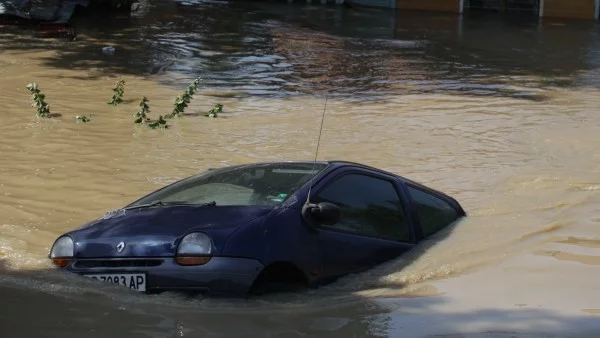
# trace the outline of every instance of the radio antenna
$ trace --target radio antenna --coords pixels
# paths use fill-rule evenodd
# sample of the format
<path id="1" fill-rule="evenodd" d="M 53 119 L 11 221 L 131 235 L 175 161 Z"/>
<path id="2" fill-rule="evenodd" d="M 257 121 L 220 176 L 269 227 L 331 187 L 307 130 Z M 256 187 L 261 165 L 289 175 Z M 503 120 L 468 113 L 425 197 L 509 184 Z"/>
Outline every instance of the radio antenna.
<path id="1" fill-rule="evenodd" d="M 318 154 L 322 132 L 325 114 L 327 105 L 328 98 L 326 95 L 325 100 L 325 102 L 320 126 L 319 135 L 316 148 L 315 156 L 313 164 L 312 174 L 310 182 L 309 189 L 307 196 L 307 199 L 306 204 L 310 203 L 310 197 L 312 186 L 313 180 L 315 175 L 314 172 L 315 171 Z"/>

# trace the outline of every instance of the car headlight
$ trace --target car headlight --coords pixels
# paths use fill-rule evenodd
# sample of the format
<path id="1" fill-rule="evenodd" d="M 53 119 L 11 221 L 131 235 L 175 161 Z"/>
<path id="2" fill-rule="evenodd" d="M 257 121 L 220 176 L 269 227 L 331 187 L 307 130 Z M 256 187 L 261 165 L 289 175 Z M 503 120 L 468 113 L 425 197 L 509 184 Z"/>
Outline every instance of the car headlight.
<path id="1" fill-rule="evenodd" d="M 70 264 L 74 255 L 74 245 L 73 241 L 70 237 L 66 236 L 62 236 L 56 240 L 54 244 L 51 249 L 49 256 L 53 263 L 57 266 L 63 268 Z"/>
<path id="2" fill-rule="evenodd" d="M 212 241 L 206 234 L 195 232 L 187 235 L 182 239 L 178 246 L 176 256 L 176 263 L 183 265 L 200 265 L 205 264 L 210 261 L 212 250 Z"/>

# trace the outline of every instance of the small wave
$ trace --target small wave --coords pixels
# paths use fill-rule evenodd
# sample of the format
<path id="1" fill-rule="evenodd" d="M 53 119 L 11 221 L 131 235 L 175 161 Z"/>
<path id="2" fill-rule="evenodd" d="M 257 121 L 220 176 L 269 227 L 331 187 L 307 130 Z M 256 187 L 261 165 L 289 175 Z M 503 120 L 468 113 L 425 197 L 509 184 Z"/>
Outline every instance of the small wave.
<path id="1" fill-rule="evenodd" d="M 382 39 L 373 39 L 368 42 L 375 45 L 383 46 L 387 46 L 399 48 L 418 48 L 426 46 L 429 42 L 425 40 L 402 40 Z"/>
<path id="2" fill-rule="evenodd" d="M 593 185 L 574 185 L 577 189 L 585 191 L 593 191 L 600 190 L 600 184 L 595 184 Z"/>

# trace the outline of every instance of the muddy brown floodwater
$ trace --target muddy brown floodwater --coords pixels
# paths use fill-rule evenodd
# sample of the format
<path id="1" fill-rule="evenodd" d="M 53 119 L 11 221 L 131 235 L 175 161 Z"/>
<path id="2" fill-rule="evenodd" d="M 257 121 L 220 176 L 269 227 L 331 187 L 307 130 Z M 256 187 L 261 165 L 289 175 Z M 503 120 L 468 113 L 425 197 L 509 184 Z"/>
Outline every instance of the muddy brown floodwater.
<path id="1" fill-rule="evenodd" d="M 463 18 L 450 15 L 407 13 L 336 6 L 202 2 L 160 2 L 133 18 L 111 15 L 98 18 L 80 16 L 75 22 L 78 39 L 44 38 L 26 28 L 0 27 L 0 330 L 2 337 L 405 337 L 443 336 L 460 337 L 600 337 L 600 95 L 600 29 L 595 22 L 516 20 L 472 13 Z M 319 159 L 349 159 L 393 171 L 451 194 L 462 203 L 470 216 L 398 260 L 309 292 L 243 300 L 190 298 L 168 294 L 150 296 L 55 271 L 45 258 L 56 236 L 170 182 L 212 167 L 266 160 L 309 160 L 313 157 L 325 96 L 329 96 Z M 168 111 L 174 98 L 198 75 L 205 79 L 185 118 L 173 120 L 164 132 L 133 125 L 132 116 L 142 95 L 150 99 L 151 117 Z M 25 85 L 37 80 L 56 119 L 36 119 Z M 125 103 L 115 107 L 105 104 L 118 77 L 126 80 Z M 225 110 L 217 120 L 199 116 L 219 102 Z M 75 123 L 75 115 L 93 114 L 91 123 Z M 103 54 L 102 46 L 115 46 L 114 54 Z"/>

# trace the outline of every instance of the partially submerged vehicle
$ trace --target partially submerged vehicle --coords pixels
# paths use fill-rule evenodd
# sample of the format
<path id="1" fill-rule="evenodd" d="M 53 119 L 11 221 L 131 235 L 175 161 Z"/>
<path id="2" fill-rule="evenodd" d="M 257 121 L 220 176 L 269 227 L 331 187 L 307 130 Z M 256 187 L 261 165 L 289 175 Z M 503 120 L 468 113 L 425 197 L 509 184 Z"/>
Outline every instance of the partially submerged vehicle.
<path id="1" fill-rule="evenodd" d="M 362 272 L 402 254 L 420 242 L 466 215 L 460 204 L 450 196 L 397 175 L 365 165 L 342 161 L 320 161 L 316 162 L 283 162 L 246 164 L 214 169 L 184 179 L 157 190 L 119 210 L 109 212 L 102 217 L 60 236 L 52 246 L 48 257 L 57 267 L 77 274 L 128 287 L 141 292 L 189 291 L 223 295 L 243 295 L 267 292 L 274 286 L 294 286 L 300 284 L 311 287 L 327 283 L 347 274 Z"/>

